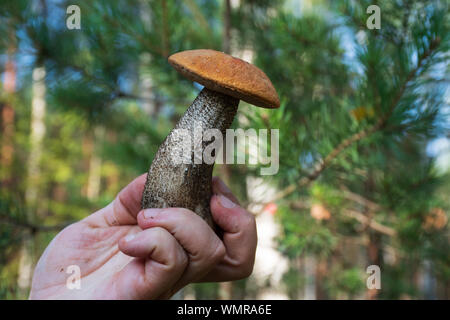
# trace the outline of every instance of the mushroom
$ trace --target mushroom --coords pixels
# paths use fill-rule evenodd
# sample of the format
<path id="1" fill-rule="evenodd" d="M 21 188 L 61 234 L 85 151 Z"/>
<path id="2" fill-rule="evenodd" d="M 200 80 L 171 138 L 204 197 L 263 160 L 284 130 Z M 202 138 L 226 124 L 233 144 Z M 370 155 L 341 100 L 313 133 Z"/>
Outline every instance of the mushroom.
<path id="1" fill-rule="evenodd" d="M 183 207 L 191 210 L 204 219 L 213 229 L 217 231 L 210 212 L 210 199 L 212 195 L 212 174 L 214 163 L 198 163 L 195 159 L 195 150 L 203 152 L 211 141 L 195 141 L 190 151 L 190 161 L 182 163 L 173 160 L 179 156 L 180 139 L 179 128 L 193 136 L 195 123 L 201 124 L 202 129 L 219 129 L 223 136 L 231 124 L 237 111 L 240 99 L 257 106 L 265 108 L 278 108 L 280 103 L 278 96 L 271 82 L 263 71 L 253 65 L 224 53 L 212 50 L 200 49 L 175 53 L 168 58 L 169 63 L 183 76 L 204 86 L 202 90 L 158 149 L 148 173 L 141 204 L 143 209 L 150 208 Z"/>

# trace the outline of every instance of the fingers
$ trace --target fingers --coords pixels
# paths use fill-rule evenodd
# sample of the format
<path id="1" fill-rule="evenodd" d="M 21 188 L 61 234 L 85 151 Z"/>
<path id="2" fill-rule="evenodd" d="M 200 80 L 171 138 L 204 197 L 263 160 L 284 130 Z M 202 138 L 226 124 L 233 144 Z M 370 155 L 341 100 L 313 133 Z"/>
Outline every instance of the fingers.
<path id="1" fill-rule="evenodd" d="M 213 193 L 216 194 L 221 194 L 223 195 L 235 203 L 239 205 L 240 204 L 238 200 L 233 194 L 231 191 L 222 180 L 218 177 L 213 177 L 212 180 L 212 185 Z"/>
<path id="2" fill-rule="evenodd" d="M 173 288 L 175 283 L 180 279 L 188 263 L 188 259 L 183 249 L 176 240 L 167 230 L 157 227 L 142 231 L 136 234 L 129 235 L 119 241 L 119 249 L 124 253 L 137 259 L 132 260 L 124 269 L 119 272 L 116 289 L 125 291 L 118 295 L 123 296 L 129 299 L 148 299 L 160 297 L 167 292 L 168 288 Z"/>
<path id="3" fill-rule="evenodd" d="M 125 225 L 131 225 L 136 224 L 136 217 L 141 209 L 141 201 L 147 174 L 143 174 L 134 180 L 118 193 L 117 197 L 109 205 L 86 218 L 84 222 L 96 227 L 107 227 Z"/>
<path id="4" fill-rule="evenodd" d="M 121 190 L 115 199 L 112 204 L 112 210 L 105 211 L 105 219 L 109 225 L 113 226 L 116 225 L 123 225 L 136 224 L 136 217 L 141 208 L 141 204 L 142 194 L 144 188 L 146 177 L 145 173 L 134 180 L 128 185 L 125 188 Z"/>
<path id="5" fill-rule="evenodd" d="M 244 278 L 250 275 L 253 269 L 257 242 L 257 235 L 256 224 L 254 216 L 246 210 L 238 205 L 228 188 L 217 178 L 213 180 L 213 190 L 215 194 L 211 199 L 210 205 L 213 218 L 217 224 L 223 231 L 223 242 L 226 250 L 226 254 L 223 260 L 203 281 L 218 281 L 235 280 Z"/>
<path id="6" fill-rule="evenodd" d="M 161 229 L 167 230 L 178 243 L 180 247 L 186 251 L 189 261 L 184 273 L 174 286 L 176 290 L 191 282 L 198 281 L 227 281 L 245 278 L 250 275 L 253 269 L 257 240 L 256 225 L 254 216 L 238 205 L 238 200 L 219 178 L 213 178 L 213 191 L 215 195 L 211 199 L 211 212 L 216 223 L 223 231 L 223 242 L 204 221 L 192 211 L 181 208 L 147 209 L 139 212 L 140 204 L 140 198 L 145 180 L 145 174 L 134 181 L 120 193 L 116 200 L 115 209 L 102 215 L 109 225 L 132 224 L 137 220 L 138 225 L 144 230 Z M 125 253 L 141 259 L 150 254 L 148 246 L 135 245 L 133 248 L 121 247 Z M 125 198 L 133 198 L 136 192 L 126 191 L 128 189 L 139 188 L 137 201 L 126 202 Z M 136 207 L 132 207 L 132 203 L 137 203 Z M 129 186 L 135 183 L 134 187 Z"/>
<path id="7" fill-rule="evenodd" d="M 181 208 L 168 208 L 164 209 L 147 209 L 140 212 L 137 218 L 139 226 L 143 229 L 158 227 L 166 229 L 173 235 L 188 254 L 189 264 L 183 276 L 177 284 L 179 289 L 190 282 L 196 281 L 208 273 L 217 263 L 223 259 L 225 253 L 225 249 L 222 242 L 204 220 L 193 212 L 189 210 Z"/>

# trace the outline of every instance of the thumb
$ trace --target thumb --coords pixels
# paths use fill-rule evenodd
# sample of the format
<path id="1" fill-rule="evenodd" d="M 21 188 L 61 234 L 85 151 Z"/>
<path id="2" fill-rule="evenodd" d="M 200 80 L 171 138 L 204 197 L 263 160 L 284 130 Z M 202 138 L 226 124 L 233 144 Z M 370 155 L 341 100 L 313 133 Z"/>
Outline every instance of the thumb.
<path id="1" fill-rule="evenodd" d="M 214 194 L 210 202 L 211 212 L 216 223 L 225 233 L 235 233 L 239 232 L 243 224 L 252 223 L 254 219 L 252 215 L 239 205 L 239 202 L 230 190 L 221 179 L 217 177 L 213 177 L 212 184 L 213 192 Z"/>

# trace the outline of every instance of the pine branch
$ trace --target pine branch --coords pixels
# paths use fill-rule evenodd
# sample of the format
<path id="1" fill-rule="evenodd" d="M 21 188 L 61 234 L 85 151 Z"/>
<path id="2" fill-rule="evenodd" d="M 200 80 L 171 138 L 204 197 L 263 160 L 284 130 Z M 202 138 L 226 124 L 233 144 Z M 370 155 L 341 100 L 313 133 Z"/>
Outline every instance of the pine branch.
<path id="1" fill-rule="evenodd" d="M 356 220 L 365 226 L 373 230 L 386 235 L 391 236 L 396 236 L 397 233 L 395 229 L 392 228 L 377 222 L 371 218 L 358 211 L 350 209 L 344 209 L 341 213 L 345 216 Z M 294 201 L 290 206 L 295 209 L 303 209 L 303 210 L 311 208 L 311 203 L 300 201 Z M 379 205 L 373 204 L 377 206 Z M 361 200 L 363 199 L 358 199 Z"/>
<path id="2" fill-rule="evenodd" d="M 1 216 L 0 218 L 0 222 L 16 227 L 29 230 L 33 233 L 40 232 L 44 232 L 59 231 L 63 229 L 69 225 L 73 223 L 73 221 L 55 225 L 40 225 L 20 220 L 15 219 L 7 216 Z"/>
<path id="3" fill-rule="evenodd" d="M 275 195 L 275 197 L 270 201 L 276 201 L 294 192 L 297 188 L 301 188 L 306 186 L 317 179 L 324 170 L 328 168 L 331 164 L 342 152 L 355 143 L 383 129 L 400 101 L 406 90 L 409 83 L 415 78 L 422 67 L 426 59 L 431 56 L 440 43 L 440 39 L 439 38 L 432 41 L 428 50 L 419 57 L 417 65 L 414 69 L 409 72 L 393 99 L 386 113 L 373 125 L 354 134 L 337 145 L 320 163 L 316 164 L 315 168 L 312 173 L 305 177 L 301 178 L 297 184 L 292 184 L 288 186 Z"/>
<path id="4" fill-rule="evenodd" d="M 301 34 L 296 33 L 290 28 L 286 26 L 284 26 L 284 30 L 290 37 L 294 39 L 300 43 L 305 47 L 312 47 L 320 49 L 328 52 L 333 55 L 339 55 L 340 53 L 339 51 L 334 48 L 332 48 L 323 43 L 324 42 L 320 40 L 320 37 L 316 39 L 309 39 L 305 37 Z M 324 31 L 323 33 L 324 35 L 329 33 L 329 32 L 337 27 L 337 25 L 329 25 Z"/>
<path id="5" fill-rule="evenodd" d="M 342 190 L 344 198 L 348 200 L 352 201 L 364 207 L 366 207 L 371 211 L 380 211 L 382 207 L 382 206 L 360 195 L 350 191 L 349 189 L 344 186 L 341 186 L 340 189 Z"/>
<path id="6" fill-rule="evenodd" d="M 152 99 L 148 97 L 145 97 L 121 91 L 117 89 L 105 80 L 95 76 L 89 72 L 84 68 L 75 64 L 65 61 L 64 61 L 58 57 L 52 55 L 51 59 L 58 63 L 60 67 L 70 68 L 75 72 L 79 72 L 86 80 L 90 80 L 101 86 L 112 93 L 112 101 L 115 98 L 121 98 L 144 101 L 147 100 L 151 101 Z"/>
<path id="7" fill-rule="evenodd" d="M 141 45 L 148 49 L 148 50 L 152 54 L 160 56 L 165 57 L 164 49 L 153 45 L 153 43 L 146 37 L 144 37 L 130 29 L 130 25 L 126 24 L 120 23 L 118 19 L 114 19 L 107 15 L 103 15 L 102 17 L 105 22 L 106 23 L 117 28 L 125 33 L 131 37 Z"/>
<path id="8" fill-rule="evenodd" d="M 362 213 L 355 210 L 345 209 L 342 212 L 342 214 L 348 217 L 355 219 L 364 225 L 369 227 L 370 228 L 383 234 L 390 236 L 396 236 L 397 233 L 395 229 L 392 228 L 379 223 L 363 214 Z"/>

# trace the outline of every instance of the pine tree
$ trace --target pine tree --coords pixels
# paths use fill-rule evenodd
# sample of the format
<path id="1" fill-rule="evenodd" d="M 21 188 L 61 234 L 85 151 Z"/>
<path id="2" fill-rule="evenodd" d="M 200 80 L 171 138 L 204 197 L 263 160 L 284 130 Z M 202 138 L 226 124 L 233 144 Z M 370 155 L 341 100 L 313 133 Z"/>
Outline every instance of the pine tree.
<path id="1" fill-rule="evenodd" d="M 425 153 L 427 142 L 449 129 L 442 126 L 446 73 L 448 53 L 448 15 L 442 2 L 401 1 L 393 5 L 387 1 L 380 1 L 383 27 L 379 30 L 367 30 L 366 26 L 368 1 L 333 3 L 337 11 L 319 14 L 305 12 L 298 17 L 290 13 L 281 14 L 261 27 L 245 28 L 253 32 L 256 60 L 274 82 L 284 101 L 280 116 L 268 116 L 262 112 L 249 126 L 282 127 L 280 139 L 280 173 L 273 179 L 282 189 L 271 201 L 277 200 L 281 203 L 280 222 L 284 229 L 279 248 L 294 260 L 300 255 L 314 255 L 324 267 L 325 278 L 319 274 L 319 298 L 339 294 L 339 290 L 348 296 L 352 289 L 356 293 L 364 287 L 357 269 L 364 272 L 364 266 L 357 266 L 345 259 L 345 239 L 349 237 L 356 242 L 362 241 L 367 251 L 367 264 L 379 264 L 388 280 L 384 282 L 385 298 L 398 298 L 405 296 L 421 297 L 416 282 L 408 289 L 409 279 L 421 271 L 416 268 L 430 253 L 433 246 L 445 247 L 446 227 L 442 226 L 437 230 L 424 230 L 423 223 L 434 207 L 448 208 L 448 199 L 436 195 L 435 190 L 447 177 L 437 175 L 432 160 Z M 342 43 L 344 37 L 352 37 L 354 57 L 347 58 Z M 433 274 L 449 287 L 445 267 Z M 320 205 L 327 214 L 322 217 L 313 216 L 313 205 Z M 347 278 L 343 286 L 333 277 L 335 272 Z M 389 264 L 385 260 L 387 247 L 395 257 Z M 443 266 L 449 262 L 435 256 L 437 265 Z M 370 298 L 378 293 L 371 289 L 366 296 Z M 344 287 L 353 282 L 353 288 Z"/>
<path id="2" fill-rule="evenodd" d="M 381 10 L 381 29 L 369 30 L 367 25 L 369 1 L 302 1 L 301 7 L 294 1 L 226 1 L 172 0 L 92 1 L 80 2 L 81 30 L 68 30 L 65 23 L 68 1 L 46 1 L 48 16 L 35 14 L 40 1 L 15 0 L 0 4 L 0 64 L 5 72 L 13 63 L 17 79 L 15 90 L 9 92 L 4 79 L 0 92 L 2 123 L 11 108 L 14 114 L 12 131 L 2 124 L 0 142 L 2 150 L 14 150 L 10 163 L 2 161 L 0 199 L 0 298 L 23 298 L 27 295 L 17 291 L 19 250 L 27 234 L 32 234 L 35 254 L 39 255 L 55 234 L 64 226 L 106 205 L 127 182 L 147 169 L 160 143 L 199 91 L 199 87 L 178 75 L 167 63 L 168 54 L 188 49 L 209 48 L 237 54 L 250 51 L 254 63 L 267 73 L 279 93 L 282 103 L 280 110 L 256 110 L 241 102 L 239 119 L 234 122 L 235 127 L 262 129 L 280 129 L 279 172 L 261 180 L 274 191 L 261 203 L 247 197 L 246 180 L 258 175 L 259 166 L 242 165 L 217 166 L 216 173 L 225 178 L 247 207 L 257 215 L 271 206 L 281 229 L 277 248 L 291 263 L 284 277 L 286 293 L 292 298 L 314 297 L 319 298 L 448 298 L 450 282 L 448 251 L 449 174 L 436 169 L 435 158 L 427 153 L 427 147 L 434 138 L 448 136 L 448 88 L 449 16 L 445 1 L 376 1 Z M 45 133 L 40 141 L 41 151 L 40 160 L 33 156 L 32 129 L 33 69 L 45 68 Z M 240 298 L 253 298 L 262 289 L 250 279 L 237 282 L 220 292 L 218 284 L 196 284 L 185 291 L 197 298 L 217 298 L 225 295 Z M 382 273 L 382 291 L 367 290 L 365 283 L 367 265 L 379 265 Z M 34 161 L 38 176 L 32 189 L 28 179 L 29 161 Z M 38 211 L 25 197 L 33 188 L 39 191 Z M 5 188 L 4 177 L 12 178 Z M 418 278 L 428 279 L 425 286 Z"/>

